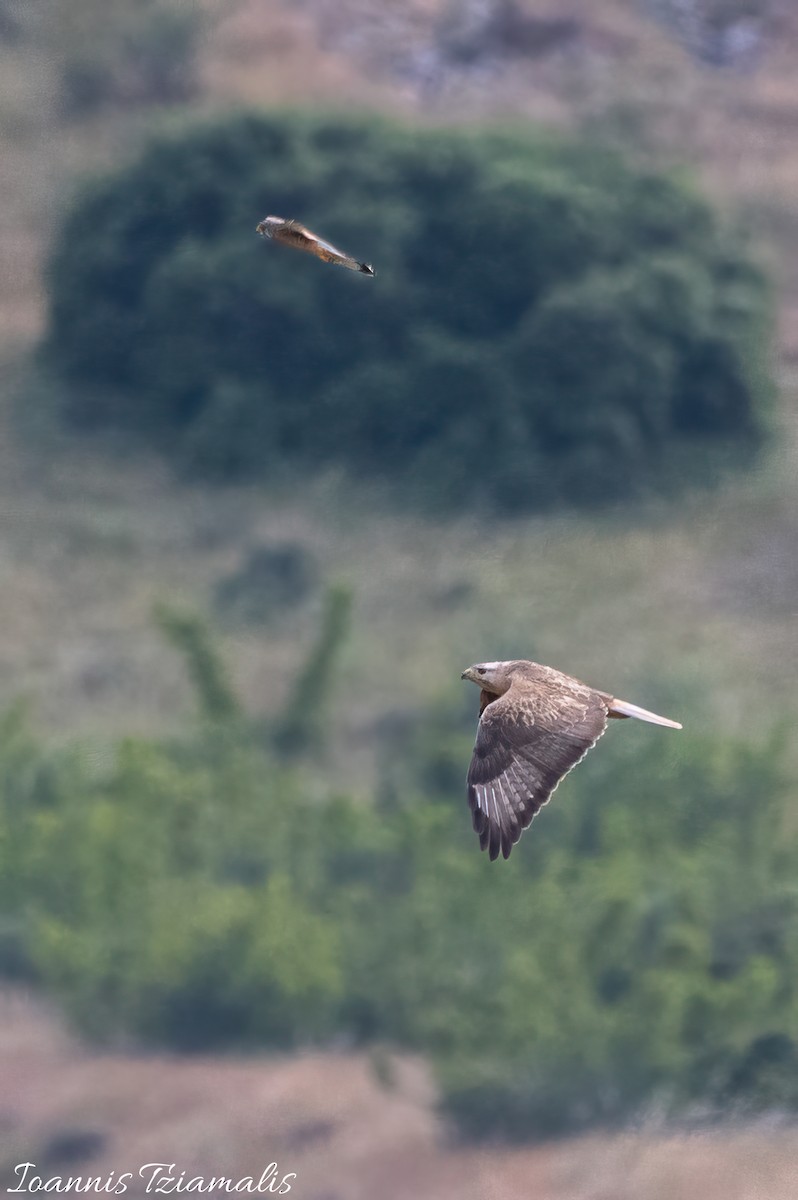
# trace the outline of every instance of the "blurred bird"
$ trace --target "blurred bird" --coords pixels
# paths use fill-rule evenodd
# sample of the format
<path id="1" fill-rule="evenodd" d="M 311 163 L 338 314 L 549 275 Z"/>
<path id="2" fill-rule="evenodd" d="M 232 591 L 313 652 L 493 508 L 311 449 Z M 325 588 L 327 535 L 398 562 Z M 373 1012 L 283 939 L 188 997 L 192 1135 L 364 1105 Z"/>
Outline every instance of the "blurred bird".
<path id="1" fill-rule="evenodd" d="M 475 746 L 467 777 L 468 798 L 475 830 L 479 836 L 481 849 L 488 849 L 491 861 L 501 853 L 505 859 L 542 806 L 547 803 L 562 778 L 586 755 L 606 729 L 608 718 L 633 718 L 679 730 L 682 725 L 600 691 L 554 669 L 526 660 L 471 665 L 460 677 L 480 686 L 480 717 Z"/>
<path id="2" fill-rule="evenodd" d="M 268 215 L 256 227 L 256 231 L 265 237 L 287 246 L 312 254 L 325 262 L 333 263 L 369 276 L 374 276 L 375 272 L 370 264 L 360 262 L 338 250 L 334 246 L 318 237 L 297 221 Z"/>

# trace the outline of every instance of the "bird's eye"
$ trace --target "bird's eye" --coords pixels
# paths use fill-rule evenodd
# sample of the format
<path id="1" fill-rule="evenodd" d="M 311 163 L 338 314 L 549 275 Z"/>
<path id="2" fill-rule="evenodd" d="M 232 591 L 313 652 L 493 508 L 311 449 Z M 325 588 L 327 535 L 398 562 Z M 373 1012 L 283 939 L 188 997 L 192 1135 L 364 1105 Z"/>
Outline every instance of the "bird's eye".
<path id="1" fill-rule="evenodd" d="M 486 669 L 483 667 L 477 667 L 476 669 L 478 674 L 483 675 L 487 674 L 486 673 Z"/>

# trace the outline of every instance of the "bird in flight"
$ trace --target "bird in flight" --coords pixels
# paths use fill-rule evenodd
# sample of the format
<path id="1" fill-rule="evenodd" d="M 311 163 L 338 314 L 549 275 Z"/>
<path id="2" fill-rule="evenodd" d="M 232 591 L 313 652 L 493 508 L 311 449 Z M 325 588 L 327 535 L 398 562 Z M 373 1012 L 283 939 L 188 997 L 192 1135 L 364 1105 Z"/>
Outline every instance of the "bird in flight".
<path id="1" fill-rule="evenodd" d="M 678 723 L 597 690 L 550 667 L 524 660 L 477 664 L 466 669 L 461 677 L 480 686 L 480 715 L 476 741 L 467 777 L 467 791 L 473 824 L 483 850 L 487 849 L 491 861 L 501 853 L 505 859 L 539 810 L 546 804 L 563 777 L 581 760 L 606 730 L 608 718 L 634 718 L 675 729 L 683 727 Z"/>
<path id="2" fill-rule="evenodd" d="M 256 231 L 265 237 L 287 246 L 312 254 L 323 261 L 339 265 L 372 277 L 375 273 L 373 267 L 369 264 L 361 262 L 342 252 L 313 233 L 300 223 L 292 219 L 286 219 L 275 216 L 266 216 L 256 227 Z"/>

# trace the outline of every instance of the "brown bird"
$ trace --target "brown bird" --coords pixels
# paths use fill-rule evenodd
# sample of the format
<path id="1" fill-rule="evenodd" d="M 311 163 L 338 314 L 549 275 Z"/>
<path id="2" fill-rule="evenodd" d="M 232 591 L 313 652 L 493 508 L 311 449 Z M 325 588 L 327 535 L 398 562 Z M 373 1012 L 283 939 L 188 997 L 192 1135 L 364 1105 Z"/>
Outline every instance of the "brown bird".
<path id="1" fill-rule="evenodd" d="M 483 850 L 488 849 L 491 861 L 501 853 L 505 859 L 539 810 L 546 804 L 563 777 L 586 755 L 606 729 L 608 718 L 633 718 L 680 730 L 682 725 L 600 691 L 554 669 L 526 660 L 484 663 L 470 667 L 460 676 L 480 686 L 480 717 L 475 746 L 467 777 L 467 792 L 474 827 Z"/>
<path id="2" fill-rule="evenodd" d="M 318 237 L 297 221 L 268 215 L 256 227 L 256 231 L 265 237 L 287 246 L 312 254 L 323 261 L 339 265 L 351 270 L 371 276 L 375 274 L 373 267 L 369 264 L 361 262 L 343 253 L 327 242 Z"/>

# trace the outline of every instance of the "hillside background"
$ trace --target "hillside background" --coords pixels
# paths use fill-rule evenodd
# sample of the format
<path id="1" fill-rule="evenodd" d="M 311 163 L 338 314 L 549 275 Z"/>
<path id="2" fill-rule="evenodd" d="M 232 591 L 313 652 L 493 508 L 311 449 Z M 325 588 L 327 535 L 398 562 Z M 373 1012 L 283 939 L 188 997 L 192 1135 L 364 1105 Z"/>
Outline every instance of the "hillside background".
<path id="1" fill-rule="evenodd" d="M 427 787 L 465 828 L 462 845 L 475 854 L 461 791 L 477 697 L 460 694 L 459 673 L 469 662 L 528 654 L 684 720 L 697 740 L 751 748 L 752 759 L 707 755 L 706 797 L 735 792 L 735 820 L 744 828 L 743 785 L 778 759 L 778 829 L 794 835 L 798 769 L 794 724 L 798 647 L 798 14 L 790 3 L 496 0 L 239 0 L 224 7 L 198 3 L 128 5 L 99 0 L 28 4 L 0 0 L 0 505 L 0 685 L 6 705 L 26 704 L 25 734 L 6 729 L 8 794 L 77 805 L 83 769 L 60 765 L 75 754 L 95 774 L 114 762 L 121 739 L 191 738 L 191 769 L 204 770 L 208 692 L 191 679 L 192 652 L 163 611 L 200 613 L 227 673 L 225 685 L 256 729 L 284 729 L 329 617 L 330 587 L 351 597 L 321 718 L 300 768 L 312 772 L 313 786 L 366 804 L 376 790 L 390 815 L 392 790 L 419 793 L 418 822 Z M 425 517 L 393 509 L 369 482 L 354 488 L 342 472 L 256 484 L 186 480 L 163 457 L 118 433 L 83 435 L 54 420 L 55 403 L 32 360 L 46 325 L 51 241 L 84 176 L 133 162 L 152 133 L 244 106 L 374 112 L 421 126 L 534 123 L 581 136 L 625 154 L 634 165 L 683 172 L 746 237 L 773 281 L 777 326 L 774 372 L 780 386 L 773 436 L 752 467 L 725 475 L 713 489 L 688 479 L 677 497 L 649 497 L 601 511 L 497 518 L 472 512 Z M 177 1159 L 195 1174 L 284 1160 L 300 1173 L 296 1194 L 315 1200 L 356 1200 L 361 1196 L 742 1197 L 791 1195 L 798 1152 L 789 1094 L 776 1084 L 761 1117 L 682 1136 L 655 1107 L 638 1111 L 635 1132 L 592 1132 L 567 1143 L 501 1150 L 455 1139 L 437 1104 L 440 1076 L 389 1026 L 366 1051 L 315 1031 L 296 1057 L 266 1058 L 256 1036 L 237 1061 L 209 1055 L 186 1061 L 152 1051 L 152 1030 L 114 1037 L 101 1053 L 92 1044 L 88 960 L 64 950 L 48 976 L 49 1002 L 28 964 L 15 962 L 20 904 L 12 887 L 0 947 L 7 978 L 0 1065 L 0 1165 L 30 1158 L 55 1171 L 126 1169 L 125 1163 Z M 750 856 L 760 912 L 793 910 L 788 875 L 760 839 Z M 630 812 L 654 743 L 622 727 L 613 780 L 591 775 L 608 797 L 619 773 L 638 771 L 623 798 Z M 689 781 L 704 751 L 696 744 L 650 762 Z M 133 767 L 182 804 L 164 762 L 145 749 Z M 420 715 L 442 713 L 440 757 L 417 741 Z M 556 798 L 584 815 L 591 798 L 572 778 Z M 551 818 L 552 846 L 569 847 L 551 808 L 526 838 L 541 838 Z M 60 878 L 53 885 L 53 913 L 83 904 Z M 543 872 L 546 846 L 531 851 L 526 841 L 516 850 Z M 796 950 L 792 934 L 780 951 L 788 979 Z M 740 1026 L 740 1052 L 764 1030 Z M 714 860 L 704 844 L 693 866 L 699 875 Z M 735 889 L 733 879 L 717 887 L 721 909 Z M 704 794 L 697 783 L 689 802 L 698 814 Z M 47 878 L 44 851 L 30 878 Z M 135 874 L 125 904 L 136 907 Z"/>
<path id="2" fill-rule="evenodd" d="M 56 31 L 44 5 L 34 35 L 24 39 L 26 15 L 9 6 L 21 31 L 3 43 L 4 146 L 2 261 L 6 396 L 3 478 L 10 489 L 5 534 L 13 569 L 4 590 L 0 664 L 11 693 L 31 692 L 40 719 L 59 732 L 158 728 L 188 700 L 179 669 L 163 661 L 150 619 L 151 605 L 161 594 L 182 595 L 207 606 L 218 580 L 240 568 L 254 548 L 280 541 L 306 542 L 324 575 L 332 564 L 357 582 L 358 619 L 346 666 L 353 696 L 370 696 L 364 712 L 355 702 L 338 715 L 350 727 L 336 744 L 366 741 L 373 708 L 424 695 L 415 665 L 433 655 L 437 665 L 490 655 L 491 630 L 501 624 L 508 646 L 533 641 L 540 656 L 625 691 L 652 663 L 679 664 L 700 677 L 712 663 L 714 716 L 743 727 L 792 687 L 796 667 L 793 616 L 795 407 L 790 390 L 798 280 L 792 279 L 794 233 L 795 13 L 767 7 L 758 57 L 732 70 L 711 69 L 633 2 L 574 10 L 567 43 L 521 60 L 494 52 L 468 69 L 444 67 L 435 95 L 407 74 L 405 59 L 433 55 L 446 14 L 445 4 L 390 5 L 379 18 L 369 6 L 279 5 L 239 3 L 223 18 L 209 16 L 200 46 L 190 112 L 241 102 L 311 104 L 325 95 L 343 108 L 367 105 L 423 121 L 522 116 L 596 132 L 648 162 L 688 165 L 724 209 L 748 221 L 779 283 L 780 374 L 785 383 L 778 438 L 758 471 L 724 491 L 668 511 L 667 532 L 641 513 L 595 526 L 530 522 L 491 530 L 492 553 L 506 568 L 500 581 L 484 554 L 485 536 L 473 523 L 406 524 L 389 516 L 349 537 L 353 513 L 329 478 L 272 499 L 244 490 L 177 487 L 160 461 L 129 460 L 122 445 L 100 454 L 83 442 L 54 442 L 36 395 L 23 396 L 11 412 L 21 352 L 43 328 L 43 268 L 49 237 L 81 173 L 129 160 L 154 122 L 174 121 L 183 109 L 110 100 L 78 119 L 64 114 L 64 55 L 86 53 L 78 6 Z M 227 637 L 239 686 L 256 709 L 277 700 L 316 617 L 299 610 L 291 627 Z M 252 650 L 254 636 L 279 670 L 266 684 Z M 439 597 L 470 588 L 473 600 L 455 614 Z M 532 6 L 532 18 L 554 21 L 544 6 Z M 617 602 L 619 578 L 627 584 L 627 607 Z M 615 649 L 619 627 L 626 632 L 621 662 Z M 572 587 L 575 567 L 591 588 Z M 86 3 L 86 24 L 97 24 L 97 13 Z M 143 564 L 129 581 L 132 558 Z"/>

